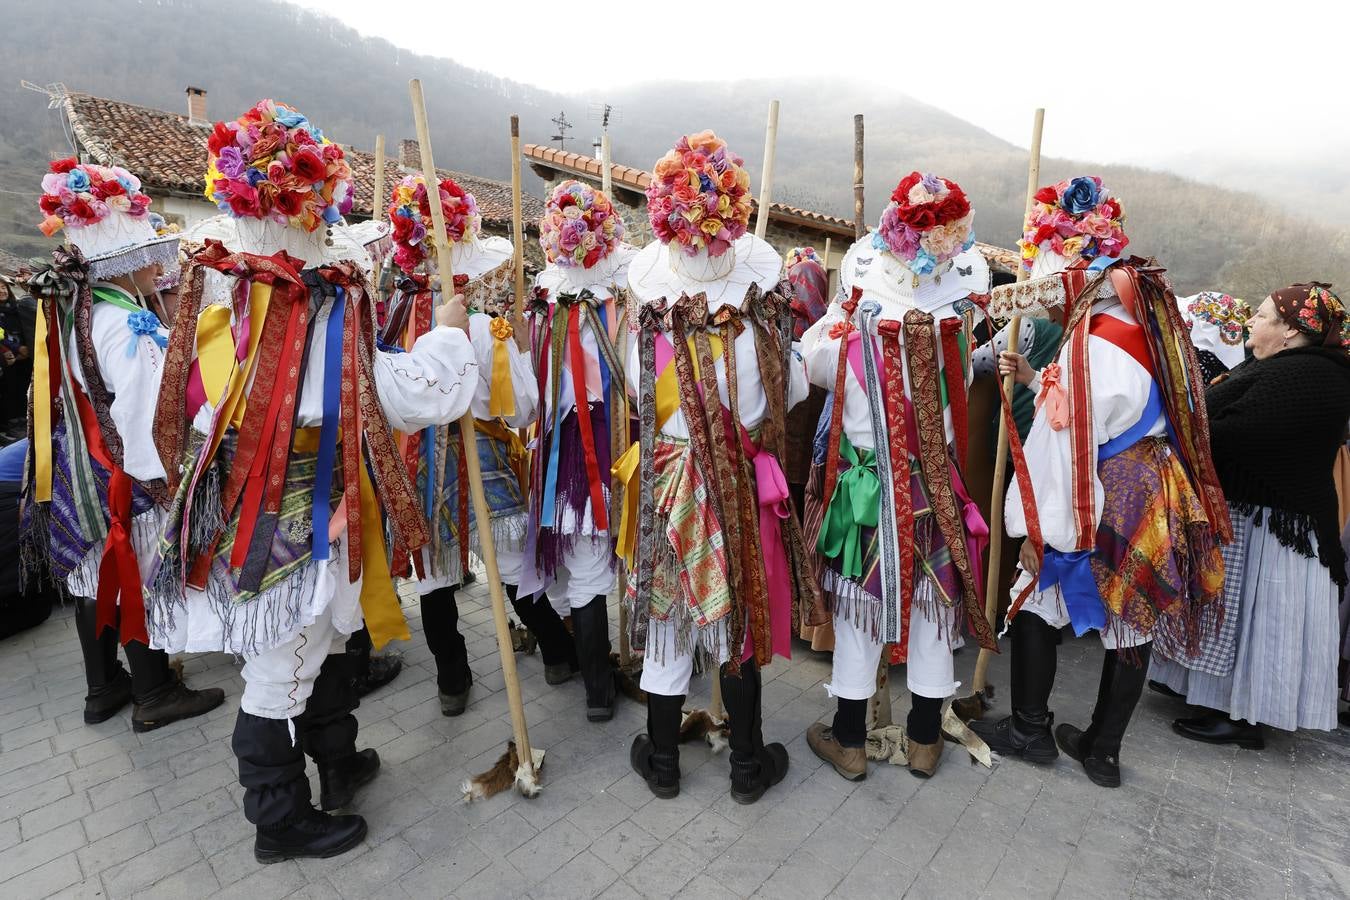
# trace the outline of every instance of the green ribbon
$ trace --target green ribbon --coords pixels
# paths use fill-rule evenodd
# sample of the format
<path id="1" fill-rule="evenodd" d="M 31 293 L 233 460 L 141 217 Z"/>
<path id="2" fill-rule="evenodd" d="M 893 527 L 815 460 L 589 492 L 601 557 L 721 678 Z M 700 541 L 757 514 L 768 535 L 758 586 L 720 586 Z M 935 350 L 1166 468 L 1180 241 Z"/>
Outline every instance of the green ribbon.
<path id="1" fill-rule="evenodd" d="M 839 453 L 851 465 L 839 474 L 820 532 L 817 549 L 828 558 L 841 560 L 840 574 L 845 578 L 858 579 L 864 575 L 862 537 L 862 527 L 878 527 L 881 484 L 876 472 L 876 455 L 874 450 L 857 450 L 845 436 L 841 435 Z"/>

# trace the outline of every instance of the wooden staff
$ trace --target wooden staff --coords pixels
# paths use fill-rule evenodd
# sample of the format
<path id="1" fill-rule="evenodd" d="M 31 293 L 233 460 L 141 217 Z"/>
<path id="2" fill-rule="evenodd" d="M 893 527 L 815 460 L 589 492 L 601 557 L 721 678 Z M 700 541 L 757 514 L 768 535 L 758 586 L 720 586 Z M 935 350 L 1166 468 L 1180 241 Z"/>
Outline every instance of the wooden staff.
<path id="1" fill-rule="evenodd" d="M 755 235 L 762 240 L 766 237 L 772 200 L 772 186 L 774 174 L 776 139 L 778 127 L 779 100 L 772 100 L 769 106 L 761 180 L 761 184 L 758 201 L 758 213 L 755 229 Z"/>
<path id="2" fill-rule="evenodd" d="M 999 579 L 1001 565 L 1006 471 L 1009 442 L 1006 418 L 1000 411 L 990 510 L 991 522 L 989 560 L 986 586 L 985 613 L 991 627 L 995 624 L 1000 586 Z M 974 695 L 954 703 L 959 717 L 966 720 L 980 717 L 990 706 L 987 696 L 987 674 L 992 652 L 982 647 L 979 653 L 973 678 Z M 1024 208 L 1024 221 L 1032 206 L 1039 182 L 1040 152 L 1044 118 L 1044 108 L 1036 108 L 1029 157 L 1027 184 Z M 1014 314 L 1008 326 L 1009 349 L 1016 351 L 1019 345 L 1020 316 Z M 1015 379 L 1012 372 L 1003 379 L 1003 397 L 1010 402 Z M 1019 264 L 1016 278 L 1020 283 L 1029 276 L 1028 270 Z"/>
<path id="3" fill-rule="evenodd" d="M 505 605 L 505 598 L 499 571 L 491 527 L 490 512 L 484 493 L 480 463 L 476 449 L 474 420 L 470 410 L 459 422 L 469 485 L 480 543 L 480 555 L 485 566 L 514 738 L 520 766 L 533 779 L 537 778 L 534 757 L 530 746 Z M 453 268 L 443 209 L 439 201 L 437 171 L 434 163 L 421 80 L 414 77 L 409 83 L 424 176 L 429 193 L 435 243 L 442 294 L 454 292 Z M 467 560 L 461 560 L 462 567 L 467 569 Z"/>
<path id="4" fill-rule="evenodd" d="M 855 240 L 860 240 L 866 233 L 865 215 L 864 170 L 864 118 L 862 114 L 854 114 L 854 176 L 853 181 Z"/>
<path id="5" fill-rule="evenodd" d="M 383 214 L 383 197 L 385 177 L 385 138 L 383 134 L 377 134 L 375 144 L 375 162 L 371 221 L 379 222 Z M 383 258 L 383 254 L 378 254 L 373 263 L 374 285 L 377 295 L 381 289 Z"/>
<path id="6" fill-rule="evenodd" d="M 513 239 L 514 251 L 513 260 L 514 268 L 515 304 L 515 327 L 523 327 L 523 317 L 525 298 L 524 254 L 523 231 L 521 153 L 518 115 L 511 115 L 510 119 L 511 149 Z"/>

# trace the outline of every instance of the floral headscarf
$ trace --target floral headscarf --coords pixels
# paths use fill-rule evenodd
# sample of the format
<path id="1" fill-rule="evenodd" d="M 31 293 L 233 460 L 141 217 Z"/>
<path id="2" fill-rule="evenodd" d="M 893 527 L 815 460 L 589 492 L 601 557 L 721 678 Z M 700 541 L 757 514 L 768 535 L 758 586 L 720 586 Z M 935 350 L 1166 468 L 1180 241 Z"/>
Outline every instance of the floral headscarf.
<path id="1" fill-rule="evenodd" d="M 793 317 L 794 339 L 799 341 L 806 330 L 822 316 L 827 309 L 828 285 L 828 273 L 810 248 L 805 248 L 811 255 L 797 254 L 795 250 L 789 253 L 788 260 L 797 259 L 786 268 L 786 276 L 793 288 L 793 298 L 790 305 Z"/>
<path id="2" fill-rule="evenodd" d="M 1290 326 L 1309 336 L 1314 344 L 1328 347 L 1350 349 L 1350 322 L 1347 318 L 1345 307 L 1340 300 L 1330 289 L 1331 285 L 1317 282 L 1292 285 L 1272 293 L 1271 297 L 1281 318 Z"/>

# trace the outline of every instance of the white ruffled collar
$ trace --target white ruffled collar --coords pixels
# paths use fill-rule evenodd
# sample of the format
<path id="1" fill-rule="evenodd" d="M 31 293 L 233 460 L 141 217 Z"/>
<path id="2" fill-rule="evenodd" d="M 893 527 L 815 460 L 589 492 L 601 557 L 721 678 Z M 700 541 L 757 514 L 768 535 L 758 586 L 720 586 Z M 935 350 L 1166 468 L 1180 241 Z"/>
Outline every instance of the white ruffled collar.
<path id="1" fill-rule="evenodd" d="M 638 252 L 628 267 L 628 285 L 640 302 L 664 307 L 685 295 L 693 296 L 704 292 L 710 313 L 729 305 L 740 309 L 752 283 L 767 293 L 777 287 L 782 271 L 782 259 L 770 245 L 749 233 L 736 240 L 725 256 L 714 260 L 701 255 L 687 262 L 678 257 L 673 266 L 670 248 L 665 244 L 655 241 Z"/>
<path id="2" fill-rule="evenodd" d="M 598 299 L 608 299 L 611 295 L 611 288 L 624 289 L 628 287 L 629 266 L 640 251 L 626 243 L 620 243 L 604 258 L 588 269 L 580 267 L 564 267 L 551 263 L 536 277 L 535 285 L 548 291 L 547 302 L 555 304 L 559 293 L 576 294 L 588 289 Z"/>
<path id="3" fill-rule="evenodd" d="M 866 298 L 876 300 L 882 305 L 882 317 L 898 318 L 905 310 L 916 309 L 936 315 L 949 310 L 954 303 L 972 294 L 983 294 L 989 291 L 990 278 L 988 265 L 981 253 L 973 247 L 939 267 L 941 271 L 932 275 L 917 276 L 900 260 L 887 251 L 875 249 L 870 233 L 852 245 L 841 264 L 840 271 L 841 292 L 847 297 L 855 286 L 861 288 Z"/>
<path id="4" fill-rule="evenodd" d="M 510 241 L 505 238 L 497 236 L 482 236 L 476 233 L 469 241 L 456 243 L 451 248 L 451 261 L 455 275 L 464 275 L 471 279 L 477 278 L 495 269 L 513 257 L 515 251 Z M 434 257 L 429 257 L 430 261 L 434 263 Z"/>

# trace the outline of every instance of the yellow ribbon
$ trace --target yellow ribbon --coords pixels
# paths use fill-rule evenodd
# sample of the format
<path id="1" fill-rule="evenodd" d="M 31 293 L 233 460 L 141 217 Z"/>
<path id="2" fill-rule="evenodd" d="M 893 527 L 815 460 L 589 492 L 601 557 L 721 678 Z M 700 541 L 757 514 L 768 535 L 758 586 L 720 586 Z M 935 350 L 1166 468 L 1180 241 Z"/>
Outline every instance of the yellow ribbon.
<path id="1" fill-rule="evenodd" d="M 210 305 L 199 314 L 196 331 L 198 366 L 206 400 L 213 404 L 219 404 L 229 383 L 231 373 L 235 367 L 235 345 L 230 328 L 231 309 L 221 305 Z"/>
<path id="2" fill-rule="evenodd" d="M 493 355 L 491 372 L 489 402 L 489 415 L 493 417 L 513 416 L 515 412 L 514 394 L 512 386 L 509 350 L 505 341 L 513 336 L 513 329 L 505 319 L 498 317 L 492 321 L 490 329 L 493 340 Z M 500 322 L 504 327 L 499 327 Z"/>
<path id="3" fill-rule="evenodd" d="M 618 536 L 616 552 L 630 568 L 634 567 L 639 496 L 638 484 L 640 453 L 640 443 L 632 443 L 612 466 L 611 474 L 624 488 L 623 497 L 624 503 Z M 680 401 L 675 367 L 673 359 L 658 377 L 655 384 L 656 420 L 655 431 L 659 431 L 679 407 Z M 716 335 L 708 335 L 713 358 L 721 357 L 722 352 L 722 339 Z M 692 337 L 688 340 L 695 378 L 700 378 L 699 364 Z"/>
<path id="4" fill-rule="evenodd" d="M 380 507 L 365 465 L 359 467 L 360 475 L 362 566 L 363 577 L 360 598 L 363 615 L 375 649 L 381 649 L 392 639 L 410 640 L 411 636 L 394 588 L 388 565 Z"/>
<path id="5" fill-rule="evenodd" d="M 250 318 L 249 341 L 246 357 L 243 366 L 234 365 L 234 350 L 232 338 L 226 363 L 230 366 L 228 387 L 221 403 L 216 432 L 212 435 L 208 458 L 214 455 L 224 435 L 227 426 L 240 427 L 246 408 L 245 388 L 256 366 L 258 349 L 272 291 L 272 286 L 255 281 L 250 288 Z M 220 343 L 215 334 L 207 336 L 214 352 L 219 353 Z M 204 387 L 206 383 L 205 364 L 200 363 Z M 220 359 L 213 359 L 210 364 L 214 367 L 221 365 Z M 228 334 L 228 318 L 223 323 Z"/>
<path id="6" fill-rule="evenodd" d="M 50 363 L 47 348 L 47 322 L 44 310 L 39 309 L 35 324 L 33 382 L 32 396 L 34 431 L 34 443 L 31 449 L 35 475 L 35 502 L 49 502 L 52 498 L 52 437 L 50 379 Z"/>

